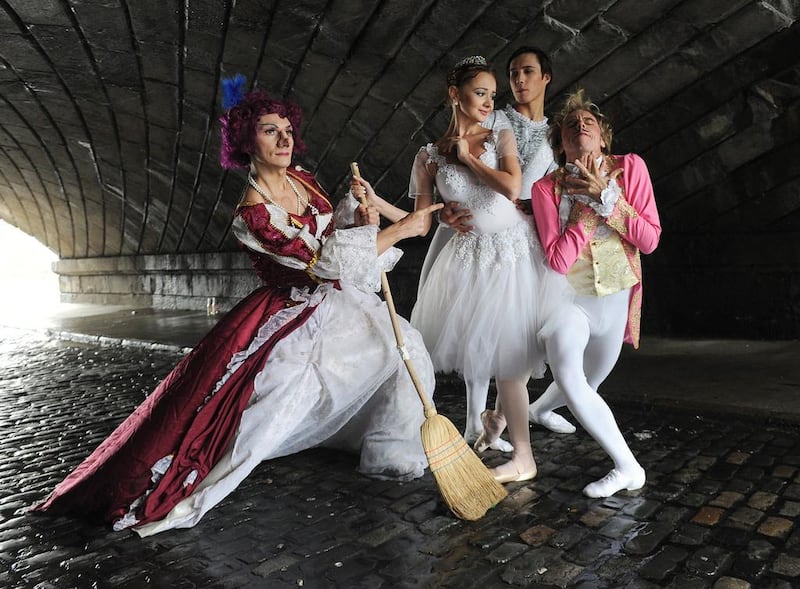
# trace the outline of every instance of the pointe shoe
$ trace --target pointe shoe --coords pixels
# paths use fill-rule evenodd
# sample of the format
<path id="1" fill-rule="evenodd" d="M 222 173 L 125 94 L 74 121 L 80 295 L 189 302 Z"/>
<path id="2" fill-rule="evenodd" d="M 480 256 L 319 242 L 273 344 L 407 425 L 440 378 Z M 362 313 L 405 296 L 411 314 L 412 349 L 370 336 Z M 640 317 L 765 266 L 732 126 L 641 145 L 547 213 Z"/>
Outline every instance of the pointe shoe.
<path id="1" fill-rule="evenodd" d="M 490 448 L 502 451 L 509 452 L 513 451 L 513 446 L 500 438 L 500 434 L 505 430 L 506 424 L 506 418 L 493 410 L 484 410 L 481 414 L 481 419 L 483 426 L 483 430 L 473 445 L 473 449 L 479 454 Z"/>
<path id="2" fill-rule="evenodd" d="M 529 421 L 542 426 L 551 431 L 556 433 L 567 434 L 575 433 L 576 427 L 560 415 L 552 411 L 539 413 L 535 411 L 532 405 L 529 408 Z"/>
<path id="3" fill-rule="evenodd" d="M 624 470 L 614 468 L 605 476 L 597 481 L 589 484 L 583 489 L 583 493 L 587 496 L 593 498 L 602 498 L 609 497 L 624 489 L 630 491 L 642 488 L 645 484 L 646 476 L 644 469 L 637 465 L 636 467 Z"/>
<path id="4" fill-rule="evenodd" d="M 490 469 L 494 478 L 498 483 L 503 484 L 514 482 L 518 482 L 530 480 L 536 477 L 538 471 L 535 463 L 532 469 L 524 472 L 519 472 L 514 464 L 515 472 L 513 473 L 497 473 L 497 469 Z"/>

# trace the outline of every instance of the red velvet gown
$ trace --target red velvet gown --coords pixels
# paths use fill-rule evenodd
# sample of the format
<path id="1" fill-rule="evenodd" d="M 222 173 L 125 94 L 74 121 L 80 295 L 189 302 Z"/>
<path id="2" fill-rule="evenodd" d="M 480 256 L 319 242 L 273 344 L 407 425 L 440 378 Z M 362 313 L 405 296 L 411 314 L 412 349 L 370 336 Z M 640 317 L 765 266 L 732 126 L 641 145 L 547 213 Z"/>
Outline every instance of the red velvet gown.
<path id="1" fill-rule="evenodd" d="M 372 477 L 408 479 L 422 475 L 426 463 L 418 432 L 424 418 L 419 400 L 396 350 L 385 304 L 372 291 L 377 290 L 379 271 L 397 260 L 397 249 L 376 259 L 375 226 L 335 230 L 332 206 L 312 176 L 298 167 L 288 172 L 306 187 L 311 201 L 304 215 L 292 215 L 272 204 L 237 208 L 233 231 L 248 252 L 263 284 L 231 310 L 111 435 L 33 510 L 56 514 L 69 513 L 114 524 L 115 530 L 133 526 L 142 535 L 195 525 L 202 515 L 238 486 L 239 482 L 261 461 L 323 444 L 361 453 L 360 472 Z M 418 333 L 403 321 L 407 344 L 428 391 L 433 391 L 433 370 Z"/>

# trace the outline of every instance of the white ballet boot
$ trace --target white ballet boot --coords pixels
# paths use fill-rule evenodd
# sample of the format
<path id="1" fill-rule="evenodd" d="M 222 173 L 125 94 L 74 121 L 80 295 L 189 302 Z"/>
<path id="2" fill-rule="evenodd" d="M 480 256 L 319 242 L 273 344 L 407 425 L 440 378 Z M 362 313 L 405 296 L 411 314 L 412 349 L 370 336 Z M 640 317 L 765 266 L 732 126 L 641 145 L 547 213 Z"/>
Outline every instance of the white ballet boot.
<path id="1" fill-rule="evenodd" d="M 565 434 L 571 434 L 576 432 L 576 427 L 560 415 L 552 411 L 537 412 L 533 403 L 528 407 L 529 422 L 540 425 L 553 432 Z"/>
<path id="2" fill-rule="evenodd" d="M 641 466 L 637 465 L 623 469 L 614 468 L 604 477 L 594 482 L 589 484 L 583 489 L 583 493 L 587 496 L 593 498 L 603 498 L 611 496 L 619 491 L 624 490 L 633 491 L 641 488 L 645 485 L 646 475 L 644 470 Z"/>

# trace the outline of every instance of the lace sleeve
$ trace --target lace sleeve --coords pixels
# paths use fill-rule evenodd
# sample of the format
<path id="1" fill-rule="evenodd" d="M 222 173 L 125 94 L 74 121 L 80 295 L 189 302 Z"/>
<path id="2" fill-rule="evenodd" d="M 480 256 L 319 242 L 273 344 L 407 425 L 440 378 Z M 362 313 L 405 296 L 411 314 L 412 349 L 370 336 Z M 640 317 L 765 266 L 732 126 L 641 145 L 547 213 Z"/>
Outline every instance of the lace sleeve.
<path id="1" fill-rule="evenodd" d="M 428 164 L 432 159 L 429 153 L 429 149 L 430 145 L 426 145 L 419 150 L 414 160 L 409 183 L 408 196 L 414 200 L 420 196 L 426 196 L 430 198 L 431 202 L 435 202 L 434 191 L 434 179 L 428 169 Z"/>
<path id="2" fill-rule="evenodd" d="M 391 270 L 403 254 L 398 248 L 390 248 L 380 256 L 377 256 L 377 237 L 378 227 L 374 225 L 363 226 L 336 230 L 325 242 L 313 271 L 316 276 L 327 279 L 338 279 L 342 282 L 363 290 L 375 292 L 381 289 L 380 272 Z"/>
<path id="3" fill-rule="evenodd" d="M 352 227 L 355 223 L 355 211 L 359 204 L 357 200 L 352 194 L 349 189 L 347 193 L 338 203 L 334 212 L 334 226 L 343 228 Z"/>

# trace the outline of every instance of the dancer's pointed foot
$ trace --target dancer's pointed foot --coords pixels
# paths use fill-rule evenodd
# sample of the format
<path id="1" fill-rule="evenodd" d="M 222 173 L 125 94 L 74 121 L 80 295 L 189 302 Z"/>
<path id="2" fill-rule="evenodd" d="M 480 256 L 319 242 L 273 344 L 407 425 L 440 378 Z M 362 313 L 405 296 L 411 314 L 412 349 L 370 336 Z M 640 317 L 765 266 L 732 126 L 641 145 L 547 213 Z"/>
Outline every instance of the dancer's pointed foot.
<path id="1" fill-rule="evenodd" d="M 493 410 L 486 410 L 481 413 L 481 418 L 483 425 L 483 430 L 473 445 L 474 450 L 479 454 L 490 448 L 506 452 L 513 452 L 513 446 L 500 438 L 500 434 L 506 429 L 506 419 L 504 415 Z"/>
<path id="2" fill-rule="evenodd" d="M 588 485 L 583 489 L 583 493 L 587 496 L 593 498 L 602 498 L 611 496 L 622 489 L 631 491 L 639 489 L 644 486 L 646 478 L 644 469 L 638 465 L 622 469 L 614 468 L 604 477 Z"/>
<path id="3" fill-rule="evenodd" d="M 525 481 L 533 479 L 537 474 L 537 468 L 535 463 L 531 458 L 531 462 L 523 465 L 519 465 L 512 460 L 498 466 L 490 470 L 495 480 L 501 484 L 513 482 Z"/>
<path id="4" fill-rule="evenodd" d="M 529 421 L 542 426 L 556 433 L 570 434 L 575 432 L 577 428 L 560 415 L 552 411 L 547 411 L 539 412 L 534 409 L 535 404 L 531 404 L 528 411 L 529 415 Z"/>

